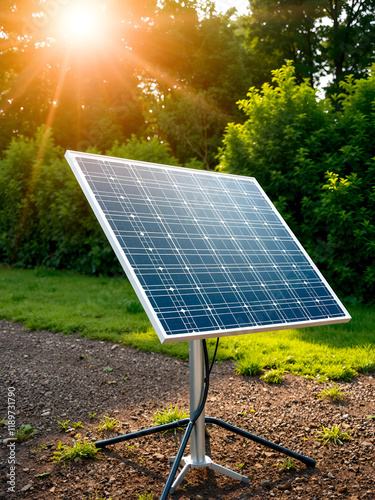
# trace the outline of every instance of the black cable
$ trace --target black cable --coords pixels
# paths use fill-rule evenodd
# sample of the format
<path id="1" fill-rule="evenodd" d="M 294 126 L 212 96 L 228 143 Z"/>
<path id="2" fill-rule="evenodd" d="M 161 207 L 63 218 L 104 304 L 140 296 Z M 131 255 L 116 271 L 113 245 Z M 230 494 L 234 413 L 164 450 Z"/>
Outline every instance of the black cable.
<path id="1" fill-rule="evenodd" d="M 205 340 L 204 338 L 202 342 L 203 346 L 204 358 L 205 371 L 206 373 L 204 381 L 205 386 L 201 401 L 195 413 L 191 419 L 192 424 L 193 422 L 194 424 L 201 414 L 205 406 L 208 394 L 209 386 L 209 377 L 210 373 L 209 366 L 209 361 L 208 356 L 207 345 Z"/>
<path id="2" fill-rule="evenodd" d="M 219 336 L 216 340 L 216 344 L 214 353 L 213 357 L 209 371 L 209 375 L 211 373 L 216 357 L 217 352 L 219 344 Z"/>
<path id="3" fill-rule="evenodd" d="M 187 425 L 187 427 L 171 470 L 166 483 L 163 490 L 160 500 L 166 500 L 169 494 L 170 489 L 172 485 L 184 451 L 193 428 L 196 422 L 200 416 L 205 406 L 207 398 L 209 387 L 209 374 L 210 376 L 209 361 L 207 347 L 205 339 L 202 341 L 203 347 L 204 358 L 205 372 L 206 372 L 204 382 L 205 386 L 200 403 L 197 409 Z"/>

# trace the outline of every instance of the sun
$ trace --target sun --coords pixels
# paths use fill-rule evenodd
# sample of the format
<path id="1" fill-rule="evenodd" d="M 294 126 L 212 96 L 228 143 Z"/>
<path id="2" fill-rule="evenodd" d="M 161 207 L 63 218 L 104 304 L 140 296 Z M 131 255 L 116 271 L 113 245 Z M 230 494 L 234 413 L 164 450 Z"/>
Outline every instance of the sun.
<path id="1" fill-rule="evenodd" d="M 97 2 L 81 1 L 76 1 L 67 5 L 59 21 L 61 31 L 64 37 L 71 43 L 98 43 L 103 35 L 103 15 L 106 10 L 106 5 Z"/>

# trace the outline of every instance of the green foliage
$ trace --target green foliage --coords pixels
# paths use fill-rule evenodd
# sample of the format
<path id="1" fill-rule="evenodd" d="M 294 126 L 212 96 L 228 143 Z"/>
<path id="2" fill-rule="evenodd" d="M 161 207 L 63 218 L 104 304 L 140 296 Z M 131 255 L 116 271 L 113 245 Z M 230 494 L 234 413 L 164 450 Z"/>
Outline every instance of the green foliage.
<path id="1" fill-rule="evenodd" d="M 343 400 L 348 393 L 349 392 L 343 392 L 340 387 L 336 384 L 332 384 L 329 388 L 323 390 L 318 394 L 318 398 L 321 399 L 325 399 L 325 398 L 329 399 L 334 402 Z"/>
<path id="2" fill-rule="evenodd" d="M 189 356 L 188 341 L 161 345 L 144 312 L 137 314 L 127 313 L 124 307 L 124 297 L 136 301 L 135 293 L 127 280 L 119 278 L 84 276 L 68 272 L 41 269 L 33 270 L 9 269 L 0 267 L 0 285 L 2 302 L 0 312 L 0 318 L 21 322 L 29 329 L 45 329 L 66 334 L 77 333 L 85 337 L 107 340 L 151 352 L 168 354 L 186 360 Z M 374 307 L 353 304 L 348 307 L 353 319 L 347 324 L 329 325 L 278 332 L 261 332 L 248 335 L 221 338 L 217 356 L 217 361 L 230 360 L 237 362 L 246 371 L 246 365 L 258 368 L 258 375 L 264 369 L 282 369 L 296 375 L 321 381 L 334 380 L 351 380 L 357 372 L 369 373 L 375 369 Z M 215 340 L 211 339 L 208 343 L 210 353 L 215 348 Z"/>
<path id="3" fill-rule="evenodd" d="M 73 269 L 88 273 L 105 272 L 118 272 L 120 267 L 69 167 L 63 156 L 63 149 L 55 146 L 49 129 L 40 128 L 33 140 L 21 136 L 13 141 L 5 153 L 5 157 L 0 163 L 0 260 L 21 267 L 45 266 L 59 268 Z"/>
<path id="4" fill-rule="evenodd" d="M 352 440 L 353 439 L 351 435 L 352 430 L 345 432 L 341 431 L 341 424 L 335 425 L 330 428 L 326 428 L 326 427 L 322 425 L 322 431 L 318 431 L 317 436 L 315 440 L 322 441 L 324 446 L 331 442 L 337 445 L 342 445 L 344 441 Z"/>
<path id="5" fill-rule="evenodd" d="M 71 427 L 75 429 L 82 428 L 83 428 L 82 422 L 80 421 L 78 422 L 73 422 L 71 425 Z"/>
<path id="6" fill-rule="evenodd" d="M 254 356 L 250 353 L 236 361 L 236 373 L 240 375 L 249 376 L 255 376 L 260 374 L 263 370 L 263 364 L 264 362 L 262 358 L 259 354 L 254 354 Z"/>
<path id="7" fill-rule="evenodd" d="M 332 107 L 330 99 L 318 99 L 316 92 L 307 81 L 297 85 L 293 65 L 289 62 L 280 69 L 273 71 L 273 86 L 265 83 L 260 91 L 251 87 L 246 100 L 239 101 L 239 106 L 248 118 L 244 124 L 228 124 L 221 150 L 221 169 L 231 173 L 256 177 L 334 288 L 353 301 L 373 301 L 375 293 L 375 145 L 373 140 L 375 121 L 375 67 L 367 77 L 359 80 L 349 77 L 341 83 L 342 93 L 336 97 L 336 107 Z"/>
<path id="8" fill-rule="evenodd" d="M 282 369 L 272 369 L 268 371 L 263 375 L 261 377 L 265 382 L 273 384 L 281 384 L 283 380 L 285 371 Z"/>
<path id="9" fill-rule="evenodd" d="M 197 165 L 208 170 L 215 165 L 215 156 L 226 124 L 232 117 L 217 108 L 215 101 L 209 92 L 190 93 L 186 92 L 182 94 L 178 91 L 170 94 L 164 98 L 161 105 L 155 105 L 155 117 L 157 121 L 157 127 L 161 129 L 171 143 L 179 157 L 183 159 L 187 166 Z"/>
<path id="10" fill-rule="evenodd" d="M 20 136 L 12 141 L 0 163 L 0 262 L 5 262 L 15 266 L 29 268 L 37 266 L 70 269 L 89 274 L 115 274 L 122 273 L 121 267 L 82 192 L 68 164 L 64 158 L 64 151 L 59 147 L 55 146 L 51 130 L 41 127 L 33 140 Z M 171 156 L 167 144 L 160 144 L 155 138 L 150 141 L 139 140 L 134 136 L 123 144 L 115 143 L 108 154 L 169 164 L 177 164 L 177 160 Z"/>
<path id="11" fill-rule="evenodd" d="M 29 424 L 25 424 L 27 425 L 22 425 L 16 430 L 15 437 L 17 441 L 17 442 L 22 443 L 28 441 L 37 431 Z"/>
<path id="12" fill-rule="evenodd" d="M 288 472 L 295 471 L 297 468 L 295 461 L 294 462 L 293 458 L 287 457 L 279 464 L 280 469 L 286 472 Z"/>
<path id="13" fill-rule="evenodd" d="M 375 0 L 343 0 L 332 4 L 323 0 L 298 0 L 251 0 L 251 14 L 240 20 L 246 37 L 246 45 L 257 68 L 257 77 L 266 81 L 270 70 L 277 68 L 286 60 L 294 59 L 299 83 L 305 78 L 316 83 L 319 76 L 329 75 L 334 81 L 334 88 L 349 72 L 362 77 L 373 61 L 375 36 L 371 28 L 375 20 Z"/>
<path id="14" fill-rule="evenodd" d="M 177 76 L 173 85 L 153 78 L 149 80 L 149 89 L 145 88 L 144 99 L 152 112 L 148 125 L 149 129 L 168 140 L 175 155 L 179 158 L 181 163 L 188 165 L 190 161 L 199 162 L 201 168 L 212 169 L 215 165 L 215 157 L 226 123 L 231 120 L 242 120 L 235 104 L 246 92 L 252 81 L 252 70 L 246 48 L 243 43 L 243 36 L 233 15 L 233 10 L 221 15 L 214 15 L 212 3 L 203 4 L 196 2 L 166 2 L 171 15 L 174 8 L 178 10 L 169 21 L 167 31 L 164 22 L 154 30 L 155 44 L 164 47 L 167 39 L 174 50 L 169 52 L 167 60 L 161 56 L 159 63 L 168 67 Z M 199 5 L 200 15 L 192 10 Z M 178 56 L 175 49 L 180 46 Z"/>
<path id="15" fill-rule="evenodd" d="M 143 492 L 145 493 L 141 493 L 137 494 L 137 499 L 135 500 L 153 500 L 154 498 L 153 494 L 152 492 L 148 493 L 149 492 Z"/>
<path id="16" fill-rule="evenodd" d="M 83 440 L 79 437 L 75 442 L 74 440 L 73 446 L 63 445 L 61 441 L 59 442 L 57 450 L 53 454 L 53 460 L 55 463 L 59 463 L 63 461 L 72 461 L 76 458 L 87 459 L 97 459 L 98 448 L 97 450 L 94 444 L 87 442 L 84 438 Z"/>
<path id="17" fill-rule="evenodd" d="M 183 410 L 178 408 L 178 406 L 174 407 L 171 404 L 170 407 L 162 410 L 157 410 L 154 415 L 153 420 L 155 425 L 162 425 L 170 423 L 184 419 L 190 415 Z"/>
<path id="18" fill-rule="evenodd" d="M 110 415 L 106 414 L 104 419 L 101 419 L 99 424 L 98 429 L 99 434 L 104 434 L 102 433 L 114 431 L 118 429 L 120 424 L 118 419 L 113 418 L 109 417 L 109 416 Z"/>
<path id="19" fill-rule="evenodd" d="M 298 221 L 298 202 L 312 191 L 323 177 L 326 168 L 321 165 L 319 170 L 310 158 L 301 165 L 294 165 L 306 147 L 317 159 L 321 154 L 323 146 L 329 138 L 323 129 L 328 127 L 327 103 L 317 100 L 316 93 L 307 82 L 297 85 L 292 65 L 290 61 L 286 66 L 272 72 L 274 85 L 264 84 L 261 91 L 253 87 L 249 91 L 247 99 L 239 101 L 239 106 L 248 118 L 244 124 L 229 124 L 223 141 L 224 145 L 221 151 L 221 168 L 230 173 L 255 176 L 274 201 L 287 209 L 293 220 Z"/>
<path id="20" fill-rule="evenodd" d="M 69 430 L 70 426 L 69 424 L 70 420 L 68 419 L 63 422 L 58 420 L 57 419 L 57 423 L 60 424 L 62 433 L 63 432 L 67 432 Z"/>
<path id="21" fill-rule="evenodd" d="M 134 134 L 130 139 L 121 144 L 116 140 L 110 150 L 106 150 L 106 155 L 122 158 L 144 161 L 168 165 L 179 165 L 178 160 L 172 156 L 169 145 L 158 141 L 155 137 L 149 140 L 141 139 L 137 138 Z"/>

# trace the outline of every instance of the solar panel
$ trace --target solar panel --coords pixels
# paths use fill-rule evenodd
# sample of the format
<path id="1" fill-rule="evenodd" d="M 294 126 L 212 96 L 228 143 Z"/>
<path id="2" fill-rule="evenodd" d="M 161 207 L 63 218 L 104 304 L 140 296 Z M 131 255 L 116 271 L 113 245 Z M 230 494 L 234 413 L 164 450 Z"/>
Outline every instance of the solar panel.
<path id="1" fill-rule="evenodd" d="M 142 304 L 161 342 L 173 342 L 247 333 L 346 322 L 350 320 L 350 316 L 258 183 L 254 178 L 161 165 L 77 152 L 67 151 L 66 157 L 76 177 Z"/>

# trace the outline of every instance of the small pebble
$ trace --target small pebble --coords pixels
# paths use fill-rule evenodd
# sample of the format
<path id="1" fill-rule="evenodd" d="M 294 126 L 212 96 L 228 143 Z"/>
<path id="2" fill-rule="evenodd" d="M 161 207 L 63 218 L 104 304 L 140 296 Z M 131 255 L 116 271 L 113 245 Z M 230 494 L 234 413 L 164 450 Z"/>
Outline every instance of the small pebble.
<path id="1" fill-rule="evenodd" d="M 292 485 L 290 481 L 286 482 L 288 483 L 281 484 L 276 487 L 280 490 L 288 490 L 292 488 Z"/>

